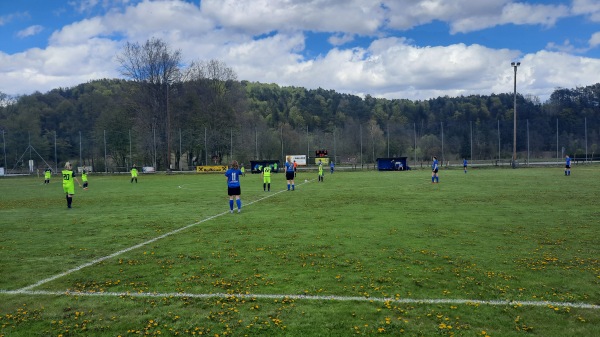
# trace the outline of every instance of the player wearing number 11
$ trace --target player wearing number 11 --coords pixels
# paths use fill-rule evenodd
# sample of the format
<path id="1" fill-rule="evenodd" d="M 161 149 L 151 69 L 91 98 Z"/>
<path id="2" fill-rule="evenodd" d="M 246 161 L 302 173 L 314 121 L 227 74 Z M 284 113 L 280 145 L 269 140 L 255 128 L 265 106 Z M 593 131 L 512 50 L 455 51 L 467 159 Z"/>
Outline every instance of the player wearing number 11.
<path id="1" fill-rule="evenodd" d="M 231 167 L 226 171 L 225 175 L 227 178 L 228 189 L 229 201 L 230 213 L 233 213 L 234 207 L 234 196 L 237 206 L 237 212 L 240 213 L 241 211 L 241 201 L 240 197 L 241 193 L 240 178 L 242 174 L 238 162 L 234 160 L 231 164 Z"/>
<path id="2" fill-rule="evenodd" d="M 287 184 L 287 190 L 290 191 L 294 191 L 295 189 L 295 183 L 294 179 L 295 175 L 294 164 L 292 160 L 291 156 L 288 156 L 285 164 L 286 170 L 285 169 Z"/>

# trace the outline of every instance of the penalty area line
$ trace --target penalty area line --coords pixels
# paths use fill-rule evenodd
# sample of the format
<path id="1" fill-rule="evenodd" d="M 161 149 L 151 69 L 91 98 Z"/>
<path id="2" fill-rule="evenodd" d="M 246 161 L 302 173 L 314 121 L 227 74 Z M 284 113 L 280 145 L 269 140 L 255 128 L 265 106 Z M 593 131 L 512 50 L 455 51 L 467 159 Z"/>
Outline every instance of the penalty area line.
<path id="1" fill-rule="evenodd" d="M 20 289 L 16 292 L 25 292 L 30 291 L 34 288 L 62 277 L 107 260 L 136 249 L 150 244 L 154 242 L 188 229 L 192 227 L 230 213 L 229 210 L 218 214 L 213 215 L 199 221 L 187 225 L 146 241 L 121 250 L 111 254 L 91 261 L 45 279 L 39 281 L 35 283 Z M 250 202 L 246 203 L 245 207 L 274 196 L 285 191 L 284 189 Z"/>
<path id="2" fill-rule="evenodd" d="M 349 296 L 332 296 L 269 294 L 237 294 L 215 293 L 206 294 L 184 293 L 160 293 L 138 292 L 96 292 L 50 291 L 18 290 L 12 291 L 0 290 L 0 294 L 20 295 L 59 296 L 100 297 L 127 297 L 150 298 L 196 298 L 200 299 L 219 298 L 269 299 L 288 299 L 312 301 L 345 301 L 368 302 L 410 304 L 443 304 L 466 305 L 509 306 L 545 307 L 549 306 L 558 307 L 566 307 L 582 309 L 591 309 L 596 310 L 600 309 L 600 305 L 584 303 L 545 301 L 526 301 L 504 300 L 480 300 L 458 299 L 426 299 L 404 298 L 369 297 Z"/>

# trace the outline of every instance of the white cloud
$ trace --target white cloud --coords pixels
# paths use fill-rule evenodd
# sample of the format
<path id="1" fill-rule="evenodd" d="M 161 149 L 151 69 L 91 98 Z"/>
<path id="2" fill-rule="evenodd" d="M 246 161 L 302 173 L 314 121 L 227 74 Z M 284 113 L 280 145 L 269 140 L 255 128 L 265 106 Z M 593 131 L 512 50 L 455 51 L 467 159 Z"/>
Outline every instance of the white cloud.
<path id="1" fill-rule="evenodd" d="M 99 8 L 106 10 L 117 7 L 120 8 L 127 5 L 130 5 L 141 0 L 73 0 L 67 2 L 76 12 L 81 13 L 89 13 Z"/>
<path id="2" fill-rule="evenodd" d="M 28 12 L 16 12 L 18 13 L 13 13 L 2 15 L 0 15 L 0 26 L 2 26 L 17 20 L 30 18 L 30 16 Z"/>
<path id="3" fill-rule="evenodd" d="M 203 12 L 207 15 L 215 17 L 219 24 L 234 30 L 242 30 L 251 34 L 259 35 L 276 30 L 309 30 L 323 32 L 344 32 L 368 35 L 375 34 L 385 18 L 379 2 L 367 0 L 291 0 L 281 1 L 259 0 L 205 0 L 201 2 Z"/>
<path id="4" fill-rule="evenodd" d="M 25 29 L 18 32 L 17 31 L 17 36 L 20 38 L 24 38 L 35 35 L 39 33 L 44 29 L 43 26 L 39 25 L 32 25 L 34 26 L 30 26 Z"/>
<path id="5" fill-rule="evenodd" d="M 496 51 L 479 46 L 453 45 L 446 47 L 418 47 L 407 45 L 403 39 L 388 38 L 374 41 L 368 49 L 334 49 L 321 59 L 315 60 L 304 68 L 306 76 L 290 84 L 311 88 L 324 87 L 351 93 L 368 93 L 374 96 L 380 96 L 380 93 L 396 93 L 391 98 L 405 98 L 422 99 L 433 93 L 460 94 L 480 93 L 484 92 L 488 93 L 509 91 L 510 86 L 502 88 L 507 82 L 502 78 L 502 74 L 511 74 L 504 61 L 515 56 L 516 52 L 506 50 Z M 293 82 L 284 76 L 283 82 Z"/>
<path id="6" fill-rule="evenodd" d="M 456 0 L 452 1 L 442 0 L 416 1 L 405 0 L 398 1 L 383 1 L 390 9 L 390 27 L 402 30 L 409 29 L 419 25 L 432 22 L 438 20 L 449 24 L 452 34 L 471 32 L 500 25 L 511 24 L 523 24 L 549 26 L 554 25 L 558 19 L 566 17 L 571 14 L 568 7 L 564 5 L 534 5 L 523 3 L 518 3 L 507 0 L 474 1 L 470 0 Z"/>
<path id="7" fill-rule="evenodd" d="M 506 5 L 503 9 L 500 23 L 511 23 L 520 25 L 525 24 L 533 25 L 537 24 L 548 27 L 555 25 L 557 20 L 563 18 L 570 16 L 570 12 L 568 7 L 564 5 L 531 5 L 523 3 L 511 3 Z"/>
<path id="8" fill-rule="evenodd" d="M 278 83 L 284 85 L 286 80 L 298 76 L 302 76 L 301 73 L 306 66 L 300 54 L 293 52 L 304 48 L 304 36 L 301 34 L 290 35 L 278 34 L 277 35 L 258 40 L 248 40 L 242 43 L 231 45 L 226 51 L 226 53 L 217 58 L 222 59 L 238 73 L 238 78 L 253 81 L 259 81 L 269 83 Z M 286 85 L 292 85 L 291 81 Z"/>
<path id="9" fill-rule="evenodd" d="M 551 51 L 557 51 L 565 53 L 577 53 L 585 51 L 584 49 L 579 49 L 574 46 L 570 41 L 571 40 L 567 39 L 561 44 L 557 44 L 553 42 L 550 42 L 547 44 L 545 49 Z"/>
<path id="10" fill-rule="evenodd" d="M 330 36 L 328 40 L 329 43 L 334 46 L 339 46 L 352 41 L 354 40 L 354 36 L 351 34 L 335 34 L 331 36 Z"/>
<path id="11" fill-rule="evenodd" d="M 544 92 L 549 93 L 549 88 L 564 87 L 573 87 L 598 83 L 593 79 L 594 75 L 600 68 L 600 60 L 582 57 L 577 57 L 563 53 L 556 53 L 545 51 L 541 51 L 534 54 L 528 55 L 522 60 L 522 65 L 519 69 L 524 72 L 523 76 L 518 77 L 523 81 L 522 84 L 527 88 L 530 93 L 541 95 Z"/>
<path id="12" fill-rule="evenodd" d="M 19 94 L 50 90 L 59 87 L 67 87 L 87 82 L 92 79 L 107 78 L 115 78 L 119 76 L 116 70 L 118 65 L 113 59 L 119 45 L 109 40 L 91 39 L 88 43 L 74 46 L 49 47 L 45 49 L 33 48 L 25 52 L 12 55 L 0 53 L 0 72 L 3 78 L 0 82 L 0 91 L 11 94 Z"/>
<path id="13" fill-rule="evenodd" d="M 600 32 L 595 32 L 597 33 L 592 34 L 585 47 L 578 48 L 573 45 L 569 39 L 565 40 L 562 44 L 557 44 L 553 42 L 549 42 L 546 46 L 546 50 L 554 51 L 558 51 L 564 53 L 575 54 L 579 54 L 584 53 L 599 46 L 600 44 Z"/>
<path id="14" fill-rule="evenodd" d="M 474 1 L 466 0 L 445 1 L 441 0 L 419 1 L 403 0 L 398 1 L 387 1 L 386 5 L 389 9 L 389 27 L 402 30 L 409 29 L 419 25 L 429 23 L 437 20 L 454 25 L 462 20 L 467 20 L 471 18 L 487 18 L 494 15 L 498 15 L 507 0 Z M 470 25 L 464 22 L 452 28 L 453 32 L 462 31 L 460 32 L 468 31 Z"/>
<path id="15" fill-rule="evenodd" d="M 593 33 L 589 41 L 589 44 L 591 48 L 594 48 L 600 45 L 600 32 Z"/>
<path id="16" fill-rule="evenodd" d="M 155 2 L 145 1 L 137 5 L 129 7 L 123 14 L 110 14 L 106 16 L 104 21 L 106 26 L 114 31 L 121 33 L 128 41 L 145 41 L 151 36 L 161 37 L 174 36 L 182 41 L 194 39 L 199 39 L 206 34 L 219 30 L 214 22 L 210 17 L 206 17 L 195 4 L 177 1 L 165 1 Z M 213 42 L 219 44 L 222 40 Z"/>
<path id="17" fill-rule="evenodd" d="M 489 8 L 491 11 L 482 15 L 468 10 L 463 14 L 465 16 L 451 22 L 451 30 L 454 34 L 458 32 L 465 33 L 506 24 L 523 25 L 540 25 L 546 27 L 554 26 L 559 19 L 567 17 L 570 15 L 568 7 L 563 5 L 531 5 L 523 3 L 507 3 L 502 8 L 500 12 L 496 11 L 494 7 Z"/>
<path id="18" fill-rule="evenodd" d="M 575 15 L 583 15 L 593 22 L 600 22 L 600 3 L 596 0 L 573 0 L 572 9 L 572 13 Z"/>
<path id="19" fill-rule="evenodd" d="M 105 34 L 107 32 L 106 27 L 102 22 L 102 18 L 98 17 L 93 17 L 95 18 L 88 19 L 65 26 L 59 31 L 53 33 L 50 38 L 50 45 L 58 46 L 63 45 L 70 45 L 82 43 L 86 43 L 90 39 L 99 35 Z"/>

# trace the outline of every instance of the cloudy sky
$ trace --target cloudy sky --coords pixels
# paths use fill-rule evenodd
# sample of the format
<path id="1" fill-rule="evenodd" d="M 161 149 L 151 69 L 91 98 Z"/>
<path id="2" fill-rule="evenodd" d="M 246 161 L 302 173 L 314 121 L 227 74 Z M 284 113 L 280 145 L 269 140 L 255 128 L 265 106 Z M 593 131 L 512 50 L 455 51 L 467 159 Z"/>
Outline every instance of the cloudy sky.
<path id="1" fill-rule="evenodd" d="M 69 87 L 95 79 L 121 77 L 116 59 L 126 42 L 144 42 L 153 37 L 162 39 L 174 50 L 181 50 L 184 61 L 217 59 L 233 69 L 239 79 L 280 85 L 330 89 L 351 94 L 416 100 L 436 97 L 513 92 L 514 70 L 510 62 L 518 60 L 517 89 L 521 94 L 538 96 L 544 102 L 556 87 L 571 88 L 600 83 L 600 0 L 594 0 L 207 0 L 173 0 L 165 1 L 133 0 L 0 0 L 0 92 L 11 95 L 45 92 L 58 87 Z"/>

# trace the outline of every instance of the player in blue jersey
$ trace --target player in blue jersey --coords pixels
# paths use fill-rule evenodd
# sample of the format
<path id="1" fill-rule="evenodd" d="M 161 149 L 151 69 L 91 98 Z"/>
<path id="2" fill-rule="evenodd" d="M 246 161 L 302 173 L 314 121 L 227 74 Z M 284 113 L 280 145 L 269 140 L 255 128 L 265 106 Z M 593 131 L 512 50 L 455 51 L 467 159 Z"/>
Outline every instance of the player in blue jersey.
<path id="1" fill-rule="evenodd" d="M 436 156 L 433 156 L 432 171 L 432 183 L 439 183 L 438 170 L 439 170 L 438 161 Z"/>
<path id="2" fill-rule="evenodd" d="M 243 175 L 239 167 L 238 162 L 234 160 L 231 164 L 231 167 L 226 171 L 225 175 L 227 178 L 229 201 L 230 213 L 234 213 L 234 196 L 237 206 L 237 212 L 240 213 L 241 211 L 241 198 L 240 200 L 241 190 L 240 182 L 239 178 Z"/>
<path id="3" fill-rule="evenodd" d="M 565 176 L 570 176 L 571 166 L 571 158 L 567 155 L 565 159 Z"/>
<path id="4" fill-rule="evenodd" d="M 464 173 L 467 173 L 467 169 L 468 163 L 466 159 L 467 158 L 463 158 L 463 165 Z"/>
<path id="5" fill-rule="evenodd" d="M 285 169 L 287 184 L 287 190 L 290 191 L 294 191 L 295 189 L 295 183 L 294 179 L 295 175 L 295 168 L 291 156 L 288 156 L 285 165 Z"/>

